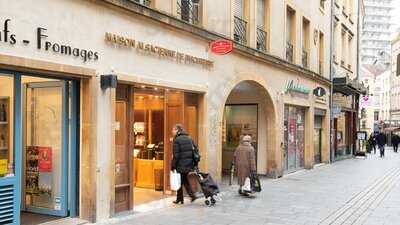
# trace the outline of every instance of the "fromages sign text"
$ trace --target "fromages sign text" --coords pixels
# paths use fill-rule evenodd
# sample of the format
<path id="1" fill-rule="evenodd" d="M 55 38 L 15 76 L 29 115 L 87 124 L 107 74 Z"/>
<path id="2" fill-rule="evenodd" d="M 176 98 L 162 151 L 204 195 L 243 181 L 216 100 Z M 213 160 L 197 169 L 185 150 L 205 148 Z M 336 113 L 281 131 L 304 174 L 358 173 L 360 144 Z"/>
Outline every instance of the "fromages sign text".
<path id="1" fill-rule="evenodd" d="M 41 27 L 36 27 L 36 48 L 41 51 L 45 51 L 70 57 L 79 58 L 84 62 L 93 61 L 97 61 L 99 58 L 99 54 L 98 52 L 73 46 L 68 44 L 60 43 L 51 40 L 51 39 L 47 33 L 48 29 Z M 11 19 L 7 19 L 2 22 L 3 26 L 0 31 L 0 44 L 3 43 L 14 45 L 20 43 L 28 47 L 31 41 L 26 39 L 18 39 L 20 35 L 15 34 L 11 29 L 13 24 Z"/>

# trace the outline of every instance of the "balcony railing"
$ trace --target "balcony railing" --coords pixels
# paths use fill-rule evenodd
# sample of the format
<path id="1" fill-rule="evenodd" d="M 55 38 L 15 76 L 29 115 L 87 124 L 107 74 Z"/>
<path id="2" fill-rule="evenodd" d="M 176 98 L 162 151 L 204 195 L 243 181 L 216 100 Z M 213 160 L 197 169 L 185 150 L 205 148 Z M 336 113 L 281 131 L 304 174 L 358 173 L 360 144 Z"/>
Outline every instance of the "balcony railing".
<path id="1" fill-rule="evenodd" d="M 348 70 L 352 71 L 351 70 L 351 64 L 348 64 L 347 66 Z"/>
<path id="2" fill-rule="evenodd" d="M 286 58 L 289 62 L 293 62 L 294 60 L 294 53 L 293 44 L 289 42 L 287 42 L 286 45 Z"/>
<path id="3" fill-rule="evenodd" d="M 200 24 L 200 15 L 199 17 L 200 11 L 200 0 L 178 0 L 177 3 L 177 13 L 181 20 L 185 21 L 192 24 L 196 25 Z"/>
<path id="4" fill-rule="evenodd" d="M 257 50 L 264 51 L 264 53 L 267 49 L 267 32 L 265 31 L 261 28 L 257 28 Z"/>
<path id="5" fill-rule="evenodd" d="M 308 51 L 304 49 L 302 51 L 302 66 L 306 68 L 308 68 Z"/>
<path id="6" fill-rule="evenodd" d="M 343 68 L 345 65 L 345 64 L 344 60 L 342 60 L 341 59 L 340 64 Z"/>
<path id="7" fill-rule="evenodd" d="M 247 37 L 246 39 L 247 33 L 247 22 L 244 20 L 240 18 L 235 16 L 234 19 L 234 40 L 239 43 L 245 45 L 247 44 Z"/>

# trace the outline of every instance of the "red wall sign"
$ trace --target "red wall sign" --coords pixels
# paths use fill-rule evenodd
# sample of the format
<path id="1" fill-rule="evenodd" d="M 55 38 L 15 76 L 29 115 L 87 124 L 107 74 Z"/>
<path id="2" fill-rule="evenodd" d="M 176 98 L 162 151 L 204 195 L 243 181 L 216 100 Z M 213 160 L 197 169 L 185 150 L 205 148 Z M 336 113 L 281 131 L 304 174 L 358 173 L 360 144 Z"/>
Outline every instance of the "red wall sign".
<path id="1" fill-rule="evenodd" d="M 226 40 L 222 39 L 220 40 L 216 40 L 212 42 L 211 41 L 210 47 L 211 51 L 216 54 L 221 55 L 227 54 L 231 52 L 233 49 L 233 42 L 229 40 Z"/>
<path id="2" fill-rule="evenodd" d="M 37 147 L 38 149 L 38 162 L 39 172 L 51 172 L 52 170 L 52 149 L 49 147 Z"/>

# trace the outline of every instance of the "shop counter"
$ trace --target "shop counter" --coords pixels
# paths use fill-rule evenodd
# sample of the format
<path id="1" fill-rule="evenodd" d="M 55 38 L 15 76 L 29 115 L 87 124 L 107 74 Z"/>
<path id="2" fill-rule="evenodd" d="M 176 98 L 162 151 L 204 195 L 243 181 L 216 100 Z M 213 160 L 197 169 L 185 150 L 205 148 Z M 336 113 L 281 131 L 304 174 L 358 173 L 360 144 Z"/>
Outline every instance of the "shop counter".
<path id="1" fill-rule="evenodd" d="M 135 187 L 144 188 L 149 188 L 154 189 L 155 187 L 155 170 L 159 169 L 163 169 L 163 160 L 154 160 L 142 159 L 134 158 L 133 165 L 135 181 Z"/>

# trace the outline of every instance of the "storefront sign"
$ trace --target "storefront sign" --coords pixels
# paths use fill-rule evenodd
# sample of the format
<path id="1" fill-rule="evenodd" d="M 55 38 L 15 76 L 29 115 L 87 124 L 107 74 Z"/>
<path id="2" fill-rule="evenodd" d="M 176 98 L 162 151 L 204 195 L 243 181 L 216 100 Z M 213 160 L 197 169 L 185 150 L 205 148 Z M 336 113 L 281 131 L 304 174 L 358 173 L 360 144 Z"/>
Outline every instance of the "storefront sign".
<path id="1" fill-rule="evenodd" d="M 52 149 L 49 147 L 37 147 L 39 152 L 38 158 L 38 162 L 39 172 L 51 172 L 52 170 Z"/>
<path id="2" fill-rule="evenodd" d="M 70 56 L 76 58 L 80 58 L 83 62 L 92 61 L 97 61 L 99 58 L 99 53 L 95 51 L 79 48 L 66 44 L 64 44 L 49 40 L 49 36 L 46 33 L 47 29 L 42 27 L 37 27 L 36 32 L 36 39 L 35 41 L 37 49 L 61 55 Z M 0 31 L 0 43 L 2 42 L 7 43 L 11 45 L 15 45 L 19 43 L 25 46 L 28 46 L 32 40 L 24 39 L 20 40 L 17 35 L 10 30 L 11 23 L 11 19 L 6 19 L 3 23 L 3 27 Z"/>
<path id="3" fill-rule="evenodd" d="M 223 40 L 216 40 L 210 43 L 210 48 L 213 53 L 220 55 L 224 55 L 230 53 L 233 49 L 233 43 L 231 40 L 227 40 L 221 39 Z"/>
<path id="4" fill-rule="evenodd" d="M 180 63 L 196 64 L 204 66 L 209 67 L 213 66 L 213 62 L 209 60 L 189 55 L 189 54 L 182 53 L 178 51 L 165 48 L 133 39 L 106 32 L 105 35 L 105 41 L 108 43 L 114 44 L 125 47 L 130 48 L 136 49 L 138 51 L 146 53 L 160 57 L 172 59 Z"/>
<path id="5" fill-rule="evenodd" d="M 300 93 L 306 95 L 308 95 L 309 94 L 311 90 L 308 88 L 298 83 L 296 85 L 293 80 L 286 82 L 286 84 L 284 90 L 285 93 L 294 92 Z"/>
<path id="6" fill-rule="evenodd" d="M 371 106 L 372 102 L 371 100 L 373 100 L 368 96 L 370 95 L 366 95 L 362 97 L 361 100 L 361 106 L 362 108 Z"/>
<path id="7" fill-rule="evenodd" d="M 338 93 L 334 93 L 333 96 L 333 100 L 334 104 L 335 104 L 342 107 L 343 108 L 353 108 L 353 103 L 352 105 L 353 100 L 352 95 L 348 96 Z"/>
<path id="8" fill-rule="evenodd" d="M 357 134 L 357 140 L 367 140 L 367 132 L 363 131 L 358 131 Z"/>
<path id="9" fill-rule="evenodd" d="M 313 90 L 313 94 L 318 97 L 321 97 L 325 95 L 326 94 L 326 90 L 325 89 L 321 87 L 318 87 Z"/>

